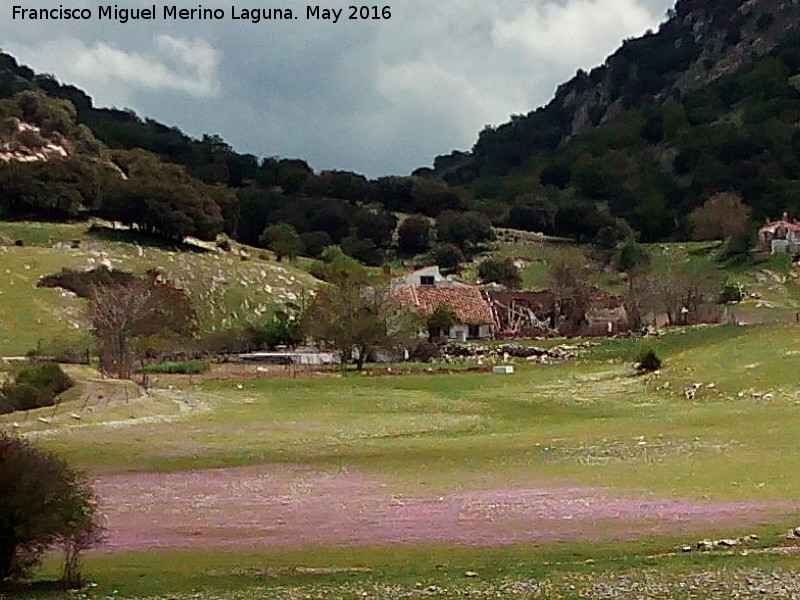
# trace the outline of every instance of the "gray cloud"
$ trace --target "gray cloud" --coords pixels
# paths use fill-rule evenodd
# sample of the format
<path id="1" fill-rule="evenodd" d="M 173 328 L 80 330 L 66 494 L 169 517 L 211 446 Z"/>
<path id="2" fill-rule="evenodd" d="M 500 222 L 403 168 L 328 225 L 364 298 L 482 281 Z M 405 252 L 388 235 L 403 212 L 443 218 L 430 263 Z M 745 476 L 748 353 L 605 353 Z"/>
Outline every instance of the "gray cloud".
<path id="1" fill-rule="evenodd" d="M 141 114 L 178 126 L 193 135 L 218 132 L 239 151 L 306 158 L 316 169 L 345 168 L 373 175 L 408 172 L 455 148 L 469 149 L 483 125 L 503 122 L 513 113 L 523 113 L 547 102 L 558 85 L 578 70 L 598 65 L 623 39 L 656 27 L 672 1 L 666 0 L 473 0 L 451 0 L 446 3 L 416 0 L 393 4 L 390 21 L 306 22 L 304 5 L 291 0 L 275 5 L 302 9 L 300 20 L 253 23 L 229 20 L 180 22 L 151 21 L 127 24 L 88 22 L 11 22 L 11 5 L 19 0 L 0 0 L 0 45 L 24 63 L 82 87 L 101 105 L 133 108 Z M 202 5 L 230 10 L 230 2 L 211 1 Z M 97 6 L 87 2 L 65 0 L 64 6 Z M 121 2 L 120 7 L 150 6 L 150 2 Z M 43 0 L 26 3 L 26 7 L 53 6 Z M 234 5 L 243 9 L 253 4 L 234 1 Z M 178 6 L 196 7 L 198 3 L 178 2 Z"/>
<path id="2" fill-rule="evenodd" d="M 165 34 L 155 35 L 150 48 L 142 52 L 122 50 L 112 42 L 94 41 L 88 46 L 84 41 L 72 38 L 52 40 L 33 46 L 9 44 L 9 49 L 18 56 L 27 56 L 32 63 L 46 63 L 61 55 L 65 63 L 62 67 L 82 82 L 90 93 L 97 86 L 112 98 L 118 93 L 114 88 L 121 87 L 121 91 L 143 89 L 151 91 L 178 90 L 192 96 L 216 96 L 220 88 L 218 76 L 219 52 L 203 39 L 195 38 L 178 38 Z"/>

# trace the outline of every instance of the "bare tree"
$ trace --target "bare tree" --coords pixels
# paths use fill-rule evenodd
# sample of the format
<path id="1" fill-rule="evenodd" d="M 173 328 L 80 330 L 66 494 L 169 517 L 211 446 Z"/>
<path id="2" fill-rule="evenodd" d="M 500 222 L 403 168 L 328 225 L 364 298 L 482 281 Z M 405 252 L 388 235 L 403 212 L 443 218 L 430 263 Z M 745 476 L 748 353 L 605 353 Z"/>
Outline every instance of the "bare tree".
<path id="1" fill-rule="evenodd" d="M 592 289 L 586 280 L 588 276 L 588 269 L 583 255 L 578 253 L 566 254 L 550 265 L 548 272 L 548 286 L 554 296 L 555 303 L 553 328 L 567 334 L 573 334 L 579 329 L 591 300 Z"/>
<path id="2" fill-rule="evenodd" d="M 634 279 L 633 286 L 643 314 L 656 315 L 666 315 L 669 325 L 684 325 L 712 321 L 718 316 L 717 300 L 722 281 L 720 273 L 710 267 L 704 268 L 696 264 L 690 266 L 678 267 L 672 265 L 665 271 L 656 272 L 652 271 Z"/>
<path id="3" fill-rule="evenodd" d="M 617 249 L 614 261 L 617 268 L 627 274 L 627 288 L 624 300 L 630 327 L 637 329 L 642 326 L 642 307 L 643 297 L 642 282 L 645 281 L 652 268 L 650 252 L 631 237 Z"/>
<path id="4" fill-rule="evenodd" d="M 96 285 L 91 288 L 89 299 L 88 313 L 99 347 L 100 366 L 102 371 L 115 374 L 118 378 L 130 378 L 133 371 L 135 360 L 132 343 L 135 338 L 153 335 L 169 330 L 179 333 L 187 331 L 193 322 L 194 312 L 188 299 L 182 291 L 158 281 L 157 274 L 151 273 L 148 278 L 136 278 L 124 284 Z"/>
<path id="5" fill-rule="evenodd" d="M 85 584 L 82 575 L 82 559 L 84 551 L 97 547 L 106 542 L 107 532 L 105 528 L 100 522 L 92 498 L 88 498 L 87 501 L 91 507 L 91 511 L 85 511 L 77 516 L 85 521 L 70 534 L 62 537 L 62 544 L 64 555 L 61 583 L 66 589 L 79 589 Z"/>
<path id="6" fill-rule="evenodd" d="M 693 239 L 700 240 L 728 239 L 740 236 L 746 232 L 751 213 L 751 208 L 743 202 L 742 197 L 738 192 L 718 192 L 711 196 L 700 206 L 695 209 L 689 214 L 688 219 L 691 226 Z"/>
<path id="7" fill-rule="evenodd" d="M 140 324 L 148 318 L 152 310 L 153 289 L 143 281 L 135 281 L 125 285 L 95 286 L 92 290 L 89 305 L 89 316 L 99 343 L 100 366 L 102 371 L 116 374 L 120 378 L 130 378 L 134 365 L 134 358 L 131 348 L 131 343 Z"/>

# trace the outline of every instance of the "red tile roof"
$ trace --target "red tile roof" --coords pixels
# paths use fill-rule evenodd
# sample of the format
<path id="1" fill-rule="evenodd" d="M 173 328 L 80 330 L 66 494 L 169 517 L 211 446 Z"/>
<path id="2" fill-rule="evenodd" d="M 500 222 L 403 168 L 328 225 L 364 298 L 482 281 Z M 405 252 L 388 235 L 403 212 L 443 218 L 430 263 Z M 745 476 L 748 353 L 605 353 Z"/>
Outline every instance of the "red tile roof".
<path id="1" fill-rule="evenodd" d="M 444 305 L 450 307 L 454 310 L 460 323 L 471 325 L 494 324 L 495 320 L 490 304 L 484 296 L 480 288 L 471 286 L 436 287 L 420 286 L 406 286 L 397 292 L 398 299 L 403 305 L 413 307 L 424 315 L 431 315 L 439 305 Z"/>

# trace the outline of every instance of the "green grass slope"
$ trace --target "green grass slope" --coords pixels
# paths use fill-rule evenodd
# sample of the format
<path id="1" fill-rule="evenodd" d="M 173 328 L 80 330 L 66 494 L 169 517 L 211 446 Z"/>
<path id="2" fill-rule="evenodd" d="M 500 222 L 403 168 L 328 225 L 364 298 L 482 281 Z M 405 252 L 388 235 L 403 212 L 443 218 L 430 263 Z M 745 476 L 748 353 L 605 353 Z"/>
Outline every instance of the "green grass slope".
<path id="1" fill-rule="evenodd" d="M 200 382 L 127 404 L 96 400 L 87 392 L 52 410 L 0 417 L 0 423 L 17 422 L 21 430 L 41 437 L 43 445 L 63 453 L 74 464 L 96 471 L 165 471 L 274 462 L 315 465 L 324 468 L 355 468 L 389 480 L 405 493 L 438 493 L 481 488 L 527 486 L 556 480 L 678 497 L 732 499 L 792 498 L 796 493 L 793 471 L 800 454 L 794 441 L 800 434 L 800 387 L 794 375 L 800 367 L 797 327 L 767 326 L 717 326 L 680 330 L 649 340 L 609 340 L 591 350 L 579 363 L 544 366 L 519 363 L 516 375 L 505 377 L 484 373 L 452 375 L 369 376 Z M 659 376 L 635 377 L 631 360 L 643 342 L 653 346 L 666 362 Z M 88 404 L 93 408 L 78 422 L 70 415 Z M 686 400 L 683 389 L 696 383 L 696 399 Z M 190 409 L 173 415 L 176 399 Z"/>
<path id="2" fill-rule="evenodd" d="M 259 258 L 263 251 L 252 252 L 248 261 L 232 253 L 203 252 L 164 246 L 131 243 L 129 233 L 91 235 L 84 224 L 22 223 L 0 222 L 0 239 L 23 241 L 24 246 L 0 245 L 0 356 L 21 355 L 43 343 L 74 344 L 88 337 L 87 325 L 82 315 L 86 301 L 60 289 L 37 288 L 36 284 L 42 276 L 58 272 L 63 268 L 88 269 L 105 264 L 117 269 L 141 273 L 153 268 L 161 269 L 168 281 L 187 291 L 197 311 L 202 330 L 211 331 L 258 319 L 269 312 L 275 304 L 290 301 L 300 303 L 316 286 L 317 280 L 289 262 L 280 263 Z M 71 240 L 80 240 L 80 248 L 69 248 Z"/>
<path id="3" fill-rule="evenodd" d="M 795 316 L 800 308 L 800 272 L 788 255 L 759 256 L 755 262 L 718 260 L 721 242 L 678 242 L 644 244 L 651 256 L 652 271 L 667 278 L 670 272 L 690 272 L 707 273 L 718 280 L 721 288 L 726 281 L 740 284 L 747 295 L 743 301 L 723 308 L 723 315 L 732 320 L 735 316 L 740 322 L 756 323 L 769 322 L 795 322 Z M 543 290 L 548 288 L 548 271 L 550 266 L 561 261 L 580 260 L 592 266 L 588 274 L 589 282 L 610 293 L 625 295 L 627 277 L 610 266 L 603 267 L 596 261 L 589 246 L 555 238 L 528 234 L 526 241 L 498 242 L 490 252 L 481 254 L 464 266 L 461 275 L 467 281 L 476 281 L 479 262 L 491 257 L 514 259 L 520 266 L 524 289 Z"/>

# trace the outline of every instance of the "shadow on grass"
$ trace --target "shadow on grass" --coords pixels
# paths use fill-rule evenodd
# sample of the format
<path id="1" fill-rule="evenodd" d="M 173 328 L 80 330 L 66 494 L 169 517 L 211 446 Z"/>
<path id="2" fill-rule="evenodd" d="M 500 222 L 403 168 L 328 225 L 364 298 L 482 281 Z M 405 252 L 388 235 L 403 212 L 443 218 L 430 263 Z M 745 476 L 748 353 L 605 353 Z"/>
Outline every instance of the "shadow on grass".
<path id="1" fill-rule="evenodd" d="M 149 247 L 167 251 L 207 253 L 209 251 L 203 248 L 190 244 L 168 239 L 141 231 L 137 230 L 123 229 L 116 229 L 104 226 L 92 225 L 87 232 L 90 237 L 107 242 L 118 242 L 130 244 L 135 243 L 143 247 Z"/>
<path id="2" fill-rule="evenodd" d="M 720 241 L 715 241 L 711 242 L 705 243 L 695 248 L 690 249 L 686 251 L 687 255 L 697 257 L 705 257 L 713 252 L 721 249 L 724 243 Z"/>
<path id="3" fill-rule="evenodd" d="M 0 599 L 29 600 L 41 600 L 45 598 L 57 598 L 76 590 L 70 590 L 64 586 L 60 580 L 41 580 L 43 581 L 23 582 L 12 582 L 0 583 Z"/>

